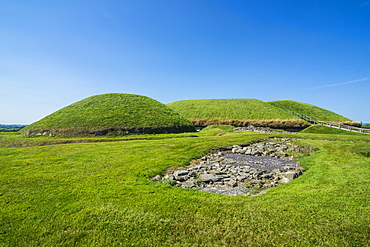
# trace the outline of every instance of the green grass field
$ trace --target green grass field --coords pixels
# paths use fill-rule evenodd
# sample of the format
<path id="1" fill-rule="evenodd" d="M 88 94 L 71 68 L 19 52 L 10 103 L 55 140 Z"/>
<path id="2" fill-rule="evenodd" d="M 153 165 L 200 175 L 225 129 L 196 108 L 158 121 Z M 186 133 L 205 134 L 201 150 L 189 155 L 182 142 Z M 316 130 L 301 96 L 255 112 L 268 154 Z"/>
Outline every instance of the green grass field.
<path id="1" fill-rule="evenodd" d="M 275 101 L 267 102 L 270 104 L 276 107 L 287 110 L 313 118 L 314 120 L 321 121 L 342 122 L 353 122 L 353 121 L 347 118 L 328 110 L 312 105 L 300 102 L 293 101 L 289 100 L 278 100 L 280 101 Z"/>
<path id="2" fill-rule="evenodd" d="M 208 99 L 204 100 L 187 100 L 179 101 L 167 104 L 170 107 L 193 122 L 195 125 L 204 126 L 218 124 L 229 124 L 235 126 L 243 126 L 251 124 L 257 126 L 267 126 L 274 127 L 282 125 L 293 127 L 301 127 L 306 125 L 302 120 L 295 116 L 270 104 L 254 99 Z"/>
<path id="3" fill-rule="evenodd" d="M 86 140 L 90 143 L 54 144 L 65 139 L 53 137 L 25 137 L 14 134 L 0 134 L 0 143 L 5 143 L 0 150 L 0 246 L 369 246 L 370 228 L 370 157 L 370 137 L 366 135 L 343 135 L 304 133 L 294 135 L 246 133 L 228 133 L 227 127 L 212 128 L 223 131 L 222 136 L 212 131 L 208 133 L 193 133 L 195 137 L 181 135 L 143 135 L 141 140 L 121 140 L 117 138 L 94 138 L 68 139 L 72 141 Z M 157 184 L 150 181 L 150 177 L 159 174 L 169 167 L 187 165 L 191 159 L 199 157 L 213 148 L 250 142 L 275 136 L 299 138 L 295 142 L 315 150 L 313 154 L 300 159 L 300 164 L 308 171 L 290 183 L 279 186 L 258 197 L 236 196 L 232 197 L 173 187 L 166 184 Z M 27 143 L 26 147 L 5 148 L 10 142 Z M 39 146 L 41 139 L 44 146 Z"/>
<path id="4" fill-rule="evenodd" d="M 161 132 L 178 132 L 195 131 L 194 127 L 190 121 L 181 116 L 170 108 L 163 104 L 153 99 L 144 96 L 129 94 L 113 93 L 93 96 L 82 100 L 65 107 L 55 112 L 36 122 L 29 125 L 22 129 L 22 133 L 30 135 L 40 134 L 69 136 L 88 135 L 103 135 L 111 133 L 122 135 L 128 132 L 152 133 Z"/>

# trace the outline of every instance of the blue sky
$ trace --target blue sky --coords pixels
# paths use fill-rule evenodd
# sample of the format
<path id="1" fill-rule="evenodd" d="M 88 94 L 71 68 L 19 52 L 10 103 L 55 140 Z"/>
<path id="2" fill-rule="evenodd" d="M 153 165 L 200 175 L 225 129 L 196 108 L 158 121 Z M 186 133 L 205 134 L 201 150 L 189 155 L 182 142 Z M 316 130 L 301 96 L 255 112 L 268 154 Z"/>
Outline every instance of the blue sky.
<path id="1" fill-rule="evenodd" d="M 87 0 L 68 0 L 58 1 L 36 0 L 0 1 L 0 123 L 14 123 L 29 124 L 65 106 L 90 96 L 105 93 L 130 93 L 148 96 L 163 103 L 189 99 L 230 98 L 252 98 L 267 101 L 288 99 L 308 103 L 331 110 L 356 121 L 370 122 L 370 1 L 362 0 L 266 0 L 262 1 L 238 0 Z"/>

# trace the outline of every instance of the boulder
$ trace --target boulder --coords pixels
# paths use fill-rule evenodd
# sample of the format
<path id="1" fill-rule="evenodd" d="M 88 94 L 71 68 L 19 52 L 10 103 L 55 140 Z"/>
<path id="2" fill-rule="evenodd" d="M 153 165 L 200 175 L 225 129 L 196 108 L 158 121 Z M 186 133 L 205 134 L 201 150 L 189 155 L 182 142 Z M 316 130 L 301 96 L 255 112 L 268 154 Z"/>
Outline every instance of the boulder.
<path id="1" fill-rule="evenodd" d="M 288 178 L 285 177 L 283 178 L 280 180 L 279 179 L 280 183 L 288 183 L 292 181 Z"/>
<path id="2" fill-rule="evenodd" d="M 184 176 L 175 176 L 175 180 L 180 181 L 178 182 L 183 182 L 188 180 L 190 177 L 186 175 Z"/>
<path id="3" fill-rule="evenodd" d="M 196 186 L 195 182 L 192 180 L 188 180 L 184 182 L 181 184 L 182 189 L 183 188 L 195 188 Z"/>
<path id="4" fill-rule="evenodd" d="M 181 176 L 188 175 L 189 171 L 187 170 L 178 170 L 174 172 L 174 176 L 176 177 Z"/>
<path id="5" fill-rule="evenodd" d="M 201 181 L 206 183 L 219 181 L 220 179 L 220 178 L 212 174 L 200 174 L 200 176 L 199 177 Z"/>

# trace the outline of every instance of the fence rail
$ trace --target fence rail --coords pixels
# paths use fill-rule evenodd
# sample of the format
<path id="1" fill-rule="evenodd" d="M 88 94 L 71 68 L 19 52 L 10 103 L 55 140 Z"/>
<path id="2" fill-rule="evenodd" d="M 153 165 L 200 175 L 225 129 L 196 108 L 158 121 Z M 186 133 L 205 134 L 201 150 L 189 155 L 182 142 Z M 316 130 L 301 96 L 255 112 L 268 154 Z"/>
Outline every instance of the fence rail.
<path id="1" fill-rule="evenodd" d="M 347 125 L 334 122 L 318 121 L 314 121 L 314 124 L 317 124 L 326 126 L 335 128 L 342 129 L 355 132 L 370 134 L 370 129 L 356 127 L 354 126 Z"/>
<path id="2" fill-rule="evenodd" d="M 329 127 L 341 129 L 349 131 L 357 132 L 361 133 L 370 134 L 370 129 L 362 128 L 357 127 L 343 124 L 335 122 L 321 121 L 316 118 L 316 117 L 304 115 L 305 114 L 300 114 L 295 112 L 284 109 L 282 109 L 306 121 L 312 124 L 316 124 L 323 125 Z"/>

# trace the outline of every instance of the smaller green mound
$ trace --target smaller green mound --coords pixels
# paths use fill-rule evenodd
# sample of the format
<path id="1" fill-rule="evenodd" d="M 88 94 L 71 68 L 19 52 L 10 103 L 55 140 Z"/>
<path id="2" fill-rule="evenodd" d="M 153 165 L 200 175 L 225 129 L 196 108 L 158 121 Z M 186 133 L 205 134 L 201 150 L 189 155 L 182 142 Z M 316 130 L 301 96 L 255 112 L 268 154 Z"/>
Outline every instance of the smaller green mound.
<path id="1" fill-rule="evenodd" d="M 129 94 L 113 93 L 93 96 L 82 100 L 63 108 L 28 126 L 21 130 L 24 135 L 44 135 L 75 136 L 98 135 L 106 135 L 108 134 L 121 135 L 132 133 L 143 133 L 147 134 L 158 133 L 169 133 L 194 132 L 195 128 L 192 123 L 170 108 L 163 104 L 151 98 L 139 95 Z"/>
<path id="2" fill-rule="evenodd" d="M 365 135 L 361 133 L 360 133 L 343 130 L 320 125 L 313 125 L 299 132 L 302 133 L 319 134 L 323 134 L 340 135 Z"/>
<path id="3" fill-rule="evenodd" d="M 200 131 L 199 134 L 207 136 L 218 136 L 226 134 L 228 132 L 232 132 L 235 127 L 230 125 L 208 125 L 208 126 Z"/>
<path id="4" fill-rule="evenodd" d="M 268 126 L 274 128 L 297 127 L 307 127 L 307 124 L 303 120 L 279 108 L 259 100 L 253 99 L 207 99 L 203 100 L 185 100 L 166 104 L 191 121 L 196 126 L 221 125 L 246 126 L 250 125 L 259 126 Z"/>
<path id="5" fill-rule="evenodd" d="M 341 123 L 360 127 L 358 123 L 351 120 L 345 117 L 328 110 L 312 105 L 300 102 L 289 100 L 281 100 L 277 101 L 273 101 L 267 102 L 276 107 L 296 113 L 316 121 L 320 121 L 337 122 Z"/>

